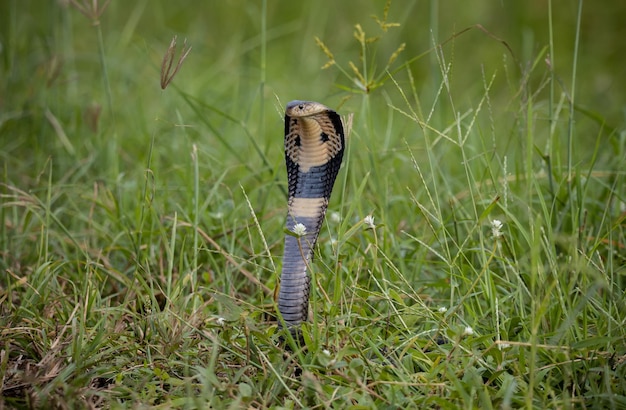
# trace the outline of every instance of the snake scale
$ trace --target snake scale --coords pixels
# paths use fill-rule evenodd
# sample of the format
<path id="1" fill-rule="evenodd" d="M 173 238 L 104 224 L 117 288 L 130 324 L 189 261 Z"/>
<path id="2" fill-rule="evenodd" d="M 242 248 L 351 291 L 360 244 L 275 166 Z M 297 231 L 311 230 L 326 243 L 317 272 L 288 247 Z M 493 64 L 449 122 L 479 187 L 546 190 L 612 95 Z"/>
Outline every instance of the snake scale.
<path id="1" fill-rule="evenodd" d="M 285 155 L 288 178 L 288 211 L 286 229 L 293 232 L 296 224 L 302 224 L 307 229 L 301 237 L 286 235 L 278 303 L 279 311 L 287 327 L 296 326 L 307 319 L 311 281 L 307 271 L 327 208 L 335 180 L 339 171 L 344 153 L 345 141 L 343 124 L 338 113 L 319 103 L 307 101 L 293 101 L 287 104 L 285 112 Z"/>

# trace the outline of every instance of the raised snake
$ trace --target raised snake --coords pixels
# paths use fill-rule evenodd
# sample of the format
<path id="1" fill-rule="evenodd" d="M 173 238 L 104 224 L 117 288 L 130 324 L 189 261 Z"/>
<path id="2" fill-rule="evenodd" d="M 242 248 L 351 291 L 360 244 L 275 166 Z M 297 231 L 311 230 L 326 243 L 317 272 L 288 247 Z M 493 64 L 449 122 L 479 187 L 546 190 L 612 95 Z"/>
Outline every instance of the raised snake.
<path id="1" fill-rule="evenodd" d="M 311 280 L 307 272 L 328 205 L 333 186 L 341 165 L 345 144 L 344 130 L 340 116 L 334 111 L 319 103 L 307 101 L 293 101 L 287 104 L 285 114 L 285 155 L 288 178 L 288 210 L 286 229 L 293 232 L 296 224 L 303 224 L 306 232 L 300 236 L 286 234 L 278 303 L 278 309 L 286 326 L 292 328 L 307 320 Z"/>

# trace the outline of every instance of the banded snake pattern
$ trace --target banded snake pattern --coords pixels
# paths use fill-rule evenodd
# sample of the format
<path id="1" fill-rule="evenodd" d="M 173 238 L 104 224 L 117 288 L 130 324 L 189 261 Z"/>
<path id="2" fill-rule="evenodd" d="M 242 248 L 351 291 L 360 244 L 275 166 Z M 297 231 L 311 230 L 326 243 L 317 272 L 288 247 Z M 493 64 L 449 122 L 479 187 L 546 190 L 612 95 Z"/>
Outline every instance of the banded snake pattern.
<path id="1" fill-rule="evenodd" d="M 288 210 L 286 229 L 293 232 L 296 224 L 302 224 L 306 231 L 301 237 L 286 235 L 278 301 L 278 308 L 286 327 L 292 328 L 307 320 L 311 280 L 307 272 L 324 218 L 335 181 L 341 166 L 345 145 L 344 127 L 339 114 L 320 103 L 308 101 L 293 101 L 287 104 L 285 112 L 285 156 L 288 179 Z"/>

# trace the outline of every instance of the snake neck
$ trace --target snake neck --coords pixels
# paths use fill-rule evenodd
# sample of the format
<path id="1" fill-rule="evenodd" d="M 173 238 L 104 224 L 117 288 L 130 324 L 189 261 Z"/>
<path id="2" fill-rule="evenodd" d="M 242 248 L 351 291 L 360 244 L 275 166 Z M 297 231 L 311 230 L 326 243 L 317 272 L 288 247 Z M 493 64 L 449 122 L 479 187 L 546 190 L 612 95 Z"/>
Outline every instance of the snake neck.
<path id="1" fill-rule="evenodd" d="M 319 141 L 319 138 L 317 138 L 321 132 L 321 127 L 318 121 L 315 117 L 309 118 L 306 117 L 298 119 L 301 121 L 302 134 L 303 138 L 303 142 L 309 141 L 310 142 L 315 141 Z"/>

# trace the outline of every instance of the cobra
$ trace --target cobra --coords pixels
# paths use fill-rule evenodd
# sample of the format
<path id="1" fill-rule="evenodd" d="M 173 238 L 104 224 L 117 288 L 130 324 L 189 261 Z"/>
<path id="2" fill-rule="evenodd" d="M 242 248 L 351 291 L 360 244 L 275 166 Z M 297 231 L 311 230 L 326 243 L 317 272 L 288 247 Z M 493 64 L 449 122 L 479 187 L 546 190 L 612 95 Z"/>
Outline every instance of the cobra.
<path id="1" fill-rule="evenodd" d="M 307 101 L 293 101 L 287 104 L 285 114 L 285 155 L 288 178 L 288 211 L 286 229 L 293 232 L 296 224 L 303 224 L 306 232 L 301 236 L 286 235 L 278 303 L 279 311 L 287 327 L 294 327 L 307 319 L 311 281 L 307 271 L 327 208 L 335 180 L 339 171 L 344 153 L 345 141 L 343 124 L 338 113 L 319 103 Z"/>

